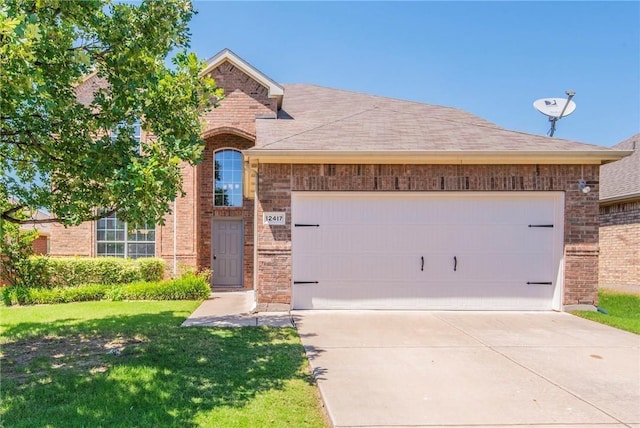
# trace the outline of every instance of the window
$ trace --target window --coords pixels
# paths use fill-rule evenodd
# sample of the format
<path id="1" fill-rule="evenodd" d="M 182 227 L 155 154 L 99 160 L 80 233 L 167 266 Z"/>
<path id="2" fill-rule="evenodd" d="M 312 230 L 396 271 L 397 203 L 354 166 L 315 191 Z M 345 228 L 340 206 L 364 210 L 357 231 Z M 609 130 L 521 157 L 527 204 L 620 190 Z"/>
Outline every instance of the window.
<path id="1" fill-rule="evenodd" d="M 115 214 L 108 216 L 97 221 L 97 256 L 124 257 L 134 259 L 142 257 L 155 257 L 155 227 L 151 225 L 146 225 L 142 228 L 127 233 L 127 224 L 117 218 Z"/>
<path id="2" fill-rule="evenodd" d="M 137 143 L 137 152 L 141 151 L 141 126 L 139 121 L 135 121 L 132 126 L 132 132 L 131 136 Z M 110 136 L 112 141 L 116 140 L 121 130 L 124 125 L 119 125 L 111 131 Z"/>
<path id="3" fill-rule="evenodd" d="M 243 157 L 241 153 L 236 150 L 227 149 L 216 152 L 214 156 L 214 175 L 215 179 L 214 202 L 214 206 L 219 206 L 238 207 L 242 206 L 242 193 Z"/>

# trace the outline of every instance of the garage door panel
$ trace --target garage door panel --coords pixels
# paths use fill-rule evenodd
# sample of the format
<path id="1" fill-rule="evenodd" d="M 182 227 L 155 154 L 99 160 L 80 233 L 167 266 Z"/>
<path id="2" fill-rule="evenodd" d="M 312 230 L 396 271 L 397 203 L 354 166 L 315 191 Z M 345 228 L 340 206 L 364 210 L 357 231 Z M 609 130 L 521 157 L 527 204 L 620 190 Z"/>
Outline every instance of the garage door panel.
<path id="1" fill-rule="evenodd" d="M 368 278 L 383 281 L 416 281 L 419 270 L 419 258 L 416 256 L 412 256 L 393 254 L 384 255 L 380 254 L 363 254 L 362 256 L 356 257 L 348 257 L 339 255 L 328 259 L 332 260 L 341 267 L 341 272 L 332 272 L 332 263 L 327 264 L 324 275 L 331 279 L 340 280 L 354 270 L 364 272 L 368 272 Z"/>
<path id="2" fill-rule="evenodd" d="M 298 286 L 297 309 L 311 309 L 320 307 L 326 309 L 379 309 L 383 307 L 391 307 L 395 309 L 420 309 L 425 308 L 437 310 L 485 310 L 489 307 L 494 310 L 550 310 L 551 289 L 540 286 L 516 286 L 512 284 L 500 282 L 476 282 L 472 284 L 463 284 L 456 281 L 424 284 L 420 289 L 401 282 L 370 281 L 365 288 L 351 281 L 341 281 Z M 518 303 L 514 304 L 514 297 L 518 297 Z"/>
<path id="3" fill-rule="evenodd" d="M 491 193 L 358 193 L 294 192 L 292 199 L 292 218 L 294 223 L 319 224 L 318 228 L 293 227 L 293 281 L 319 281 L 312 286 L 293 284 L 293 308 L 468 309 L 514 309 L 547 310 L 558 306 L 555 282 L 562 258 L 562 193 L 495 192 Z"/>
<path id="4" fill-rule="evenodd" d="M 457 270 L 455 274 L 461 276 L 466 280 L 471 281 L 489 281 L 493 280 L 500 281 L 509 281 L 524 284 L 528 281 L 551 281 L 555 279 L 550 258 L 547 254 L 517 253 L 499 255 L 501 263 L 496 263 L 496 259 L 497 255 L 485 254 L 473 254 L 466 253 L 457 257 Z"/>

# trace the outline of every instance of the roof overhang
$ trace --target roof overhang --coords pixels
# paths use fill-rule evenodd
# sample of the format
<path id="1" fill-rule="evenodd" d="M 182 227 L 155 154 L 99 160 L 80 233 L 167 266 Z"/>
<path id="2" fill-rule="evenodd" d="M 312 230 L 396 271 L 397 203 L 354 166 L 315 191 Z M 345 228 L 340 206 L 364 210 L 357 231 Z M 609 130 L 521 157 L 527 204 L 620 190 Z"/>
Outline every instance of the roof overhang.
<path id="1" fill-rule="evenodd" d="M 609 162 L 618 160 L 632 153 L 628 151 L 605 150 L 601 151 L 458 151 L 346 151 L 306 150 L 275 150 L 254 148 L 244 151 L 245 156 L 249 162 L 268 163 L 303 164 L 319 164 L 323 163 L 338 164 L 594 164 L 598 165 Z"/>
<path id="2" fill-rule="evenodd" d="M 267 88 L 269 98 L 277 98 L 279 107 L 281 106 L 282 98 L 284 95 L 284 88 L 260 71 L 245 61 L 229 49 L 224 49 L 205 62 L 206 63 L 205 67 L 199 74 L 200 76 L 204 76 L 227 60 L 228 61 L 252 78 Z"/>
<path id="3" fill-rule="evenodd" d="M 602 205 L 609 205 L 618 203 L 622 203 L 636 201 L 640 201 L 640 192 L 633 193 L 605 198 L 601 198 L 599 202 Z"/>

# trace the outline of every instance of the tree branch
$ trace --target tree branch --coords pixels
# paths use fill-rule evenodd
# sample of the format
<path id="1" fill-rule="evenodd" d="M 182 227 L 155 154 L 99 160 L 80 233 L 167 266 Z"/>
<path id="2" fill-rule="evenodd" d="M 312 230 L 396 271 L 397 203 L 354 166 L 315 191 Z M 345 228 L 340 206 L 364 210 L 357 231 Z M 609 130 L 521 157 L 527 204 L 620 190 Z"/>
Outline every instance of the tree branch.
<path id="1" fill-rule="evenodd" d="M 11 214 L 25 208 L 25 205 L 17 205 L 8 210 L 3 212 L 0 216 L 2 219 L 15 224 L 26 225 L 48 224 L 55 223 L 63 223 L 65 218 L 56 217 L 44 219 L 36 219 L 32 218 L 28 219 L 21 219 L 11 216 Z M 114 214 L 118 211 L 117 207 L 93 216 L 85 217 L 82 221 L 95 221 L 109 216 Z"/>

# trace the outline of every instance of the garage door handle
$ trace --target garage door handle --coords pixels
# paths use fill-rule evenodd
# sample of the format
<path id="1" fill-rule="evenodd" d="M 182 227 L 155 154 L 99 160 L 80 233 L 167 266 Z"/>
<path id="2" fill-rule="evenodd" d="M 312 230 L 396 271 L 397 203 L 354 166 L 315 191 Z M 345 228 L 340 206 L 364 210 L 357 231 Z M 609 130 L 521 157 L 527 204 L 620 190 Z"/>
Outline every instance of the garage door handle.
<path id="1" fill-rule="evenodd" d="M 421 256 L 421 271 L 425 270 L 424 269 L 424 256 Z"/>
<path id="2" fill-rule="evenodd" d="M 457 258 L 458 257 L 454 256 L 454 269 L 452 270 L 456 271 L 457 269 Z"/>

